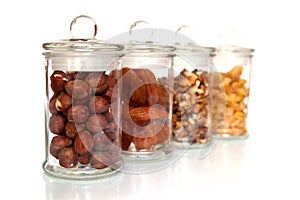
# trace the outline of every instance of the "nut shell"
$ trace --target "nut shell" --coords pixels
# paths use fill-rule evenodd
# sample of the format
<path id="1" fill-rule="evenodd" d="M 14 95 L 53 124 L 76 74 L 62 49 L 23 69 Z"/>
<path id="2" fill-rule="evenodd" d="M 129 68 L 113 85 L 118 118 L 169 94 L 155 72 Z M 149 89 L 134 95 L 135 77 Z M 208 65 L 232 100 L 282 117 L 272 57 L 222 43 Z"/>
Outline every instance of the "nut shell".
<path id="1" fill-rule="evenodd" d="M 110 106 L 109 102 L 105 97 L 99 96 L 94 96 L 94 97 L 90 99 L 89 106 L 90 110 L 95 113 L 103 113 L 107 111 Z"/>
<path id="2" fill-rule="evenodd" d="M 74 121 L 76 123 L 84 123 L 88 118 L 90 113 L 88 107 L 84 105 L 73 105 L 73 106 L 69 108 L 67 112 L 67 116 L 69 121 Z"/>
<path id="3" fill-rule="evenodd" d="M 89 132 L 85 131 L 84 132 L 80 132 L 76 137 L 74 143 L 74 148 L 76 152 L 80 155 L 83 155 L 89 153 L 93 146 L 93 138 Z"/>
<path id="4" fill-rule="evenodd" d="M 101 114 L 92 114 L 88 119 L 86 123 L 86 128 L 90 131 L 94 133 L 97 133 L 102 131 L 107 128 L 107 120 L 105 116 Z"/>
<path id="5" fill-rule="evenodd" d="M 54 71 L 52 75 L 50 77 L 50 81 L 51 81 L 50 85 L 54 93 L 57 94 L 63 91 L 64 91 L 64 87 L 65 85 L 69 80 L 68 76 L 62 71 Z"/>
<path id="6" fill-rule="evenodd" d="M 81 80 L 72 80 L 74 81 L 70 81 L 65 84 L 65 89 L 69 95 L 73 98 L 77 100 L 85 100 L 89 99 L 92 93 L 92 90 L 88 83 L 85 82 Z"/>
<path id="7" fill-rule="evenodd" d="M 56 136 L 54 137 L 53 137 L 51 141 L 49 150 L 50 154 L 56 158 L 58 158 L 59 151 L 64 148 L 70 146 L 72 144 L 72 140 L 71 139 L 66 137 L 67 136 Z"/>
<path id="8" fill-rule="evenodd" d="M 62 167 L 69 168 L 73 168 L 77 166 L 78 162 L 78 155 L 74 149 L 74 148 L 69 147 L 71 148 L 66 148 L 62 149 L 59 153 L 58 160 L 59 158 L 59 163 Z"/>
<path id="9" fill-rule="evenodd" d="M 56 115 L 52 115 L 49 120 L 49 128 L 52 133 L 57 134 L 59 135 L 64 133 L 65 126 L 66 124 L 66 118 L 64 116 L 57 114 Z"/>

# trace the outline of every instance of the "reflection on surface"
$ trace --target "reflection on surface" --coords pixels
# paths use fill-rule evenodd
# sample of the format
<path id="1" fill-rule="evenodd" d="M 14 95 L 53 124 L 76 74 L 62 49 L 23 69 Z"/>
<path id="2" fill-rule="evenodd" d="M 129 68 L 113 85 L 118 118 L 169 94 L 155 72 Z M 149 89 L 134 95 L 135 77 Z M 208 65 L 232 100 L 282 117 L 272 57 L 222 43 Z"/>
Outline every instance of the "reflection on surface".
<path id="1" fill-rule="evenodd" d="M 135 174 L 123 172 L 119 172 L 113 176 L 98 180 L 86 182 L 60 180 L 44 175 L 46 190 L 46 200 L 63 200 L 94 199 L 120 199 L 124 200 L 128 199 L 132 200 L 136 197 L 148 197 L 145 199 L 155 198 L 160 199 L 166 196 L 167 199 L 173 198 L 178 199 L 178 193 L 186 195 L 201 192 L 201 198 L 210 198 L 212 194 L 217 195 L 227 194 L 228 196 L 232 191 L 243 192 L 248 188 L 241 188 L 245 186 L 247 168 L 246 164 L 247 154 L 246 152 L 247 148 L 246 141 L 219 141 L 213 151 L 204 159 L 200 158 L 199 149 L 193 149 L 186 151 L 181 158 L 171 165 L 160 170 L 151 173 Z M 218 194 L 214 193 L 218 190 Z"/>
<path id="2" fill-rule="evenodd" d="M 118 172 L 116 175 L 102 179 L 93 181 L 72 181 L 54 178 L 44 174 L 44 180 L 46 188 L 46 200 L 70 200 L 89 199 L 94 198 L 98 196 L 102 199 L 108 199 L 112 194 L 115 198 L 119 195 L 118 188 L 121 180 L 124 175 Z"/>

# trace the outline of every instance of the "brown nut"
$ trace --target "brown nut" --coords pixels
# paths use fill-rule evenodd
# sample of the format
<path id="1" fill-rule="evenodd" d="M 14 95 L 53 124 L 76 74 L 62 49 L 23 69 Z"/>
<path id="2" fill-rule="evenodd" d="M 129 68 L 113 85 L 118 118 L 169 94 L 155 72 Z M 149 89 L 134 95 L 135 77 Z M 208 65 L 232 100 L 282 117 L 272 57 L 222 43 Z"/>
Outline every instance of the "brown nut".
<path id="1" fill-rule="evenodd" d="M 49 101 L 49 112 L 53 114 L 58 114 L 59 111 L 57 110 L 55 106 L 56 101 L 56 97 L 54 94 Z"/>
<path id="2" fill-rule="evenodd" d="M 109 102 L 105 97 L 99 96 L 94 96 L 94 97 L 90 99 L 89 106 L 90 110 L 93 112 L 98 113 L 102 113 L 106 111 L 108 110 L 106 109 L 108 109 L 110 105 L 109 106 Z"/>
<path id="3" fill-rule="evenodd" d="M 151 106 L 153 107 L 141 107 L 130 109 L 129 114 L 133 121 L 146 121 L 155 119 L 168 117 L 168 115 L 169 113 L 165 110 L 158 107 Z"/>
<path id="4" fill-rule="evenodd" d="M 84 123 L 88 118 L 90 113 L 88 107 L 84 105 L 74 105 L 70 107 L 67 112 L 67 117 L 69 121 L 74 121 L 76 123 Z"/>
<path id="5" fill-rule="evenodd" d="M 59 151 L 64 148 L 70 146 L 72 144 L 72 140 L 71 139 L 66 137 L 67 136 L 56 136 L 52 138 L 50 145 L 50 154 L 56 158 L 58 158 Z"/>
<path id="6" fill-rule="evenodd" d="M 230 70 L 230 71 L 226 73 L 227 76 L 234 80 L 235 80 L 239 79 L 241 75 L 243 70 L 243 66 L 236 66 L 234 67 Z"/>
<path id="7" fill-rule="evenodd" d="M 89 152 L 88 154 L 82 155 L 79 156 L 79 160 L 78 158 L 80 164 L 85 165 L 89 164 L 90 163 L 91 155 Z"/>
<path id="8" fill-rule="evenodd" d="M 104 114 L 108 122 L 114 121 L 114 113 L 113 115 L 112 110 L 111 105 L 110 105 L 107 110 Z"/>
<path id="9" fill-rule="evenodd" d="M 167 125 L 165 125 L 160 132 L 159 131 L 156 135 L 152 136 L 152 144 L 155 145 L 160 144 L 166 142 L 169 138 L 170 134 L 169 133 L 169 129 Z"/>
<path id="10" fill-rule="evenodd" d="M 104 131 L 106 132 L 104 133 L 109 141 L 114 144 L 116 145 L 117 142 L 118 144 L 117 137 L 117 133 L 111 132 Z"/>
<path id="11" fill-rule="evenodd" d="M 107 128 L 107 120 L 104 115 L 100 114 L 92 114 L 88 119 L 86 123 L 86 128 L 90 131 L 94 133 L 96 133 L 100 132 L 105 129 Z"/>
<path id="12" fill-rule="evenodd" d="M 110 140 L 108 139 L 104 133 L 98 133 L 93 136 L 94 143 L 94 147 L 93 148 L 97 151 L 104 151 L 108 150 L 108 149 L 111 144 Z"/>
<path id="13" fill-rule="evenodd" d="M 122 132 L 122 142 L 121 147 L 122 145 L 122 150 L 123 150 L 127 151 L 132 141 L 132 136 L 123 131 Z"/>
<path id="14" fill-rule="evenodd" d="M 67 137 L 71 138 L 75 138 L 79 132 L 85 131 L 84 130 L 85 128 L 83 124 L 80 124 L 72 122 L 69 121 L 69 123 L 68 121 L 65 127 L 65 132 Z"/>
<path id="15" fill-rule="evenodd" d="M 64 87 L 65 85 L 69 80 L 68 76 L 62 71 L 54 71 L 52 75 L 50 77 L 50 81 L 51 81 L 50 85 L 54 93 L 57 94 L 63 91 L 64 91 Z"/>
<path id="16" fill-rule="evenodd" d="M 93 72 L 95 73 L 90 73 L 86 78 L 85 80 L 90 86 L 94 91 L 96 94 L 100 94 L 104 92 L 105 92 L 108 87 L 108 76 L 103 73 L 105 72 Z"/>
<path id="17" fill-rule="evenodd" d="M 101 152 L 95 152 L 92 157 L 91 162 L 91 166 L 95 168 L 102 169 L 108 166 L 110 166 L 117 162 L 121 160 L 121 158 L 118 152 L 118 149 L 114 147 L 113 147 L 108 150 L 109 151 Z"/>
<path id="18" fill-rule="evenodd" d="M 150 137 L 146 138 L 132 137 L 132 142 L 134 143 L 135 147 L 138 151 L 143 150 L 150 150 L 153 145 L 153 139 Z"/>
<path id="19" fill-rule="evenodd" d="M 101 161 L 101 154 L 102 156 L 101 152 L 100 152 L 93 154 L 91 158 L 90 163 L 93 168 L 99 169 L 103 169 L 108 167 L 107 165 L 102 162 Z"/>
<path id="20" fill-rule="evenodd" d="M 93 138 L 91 134 L 87 131 L 79 132 L 75 139 L 74 144 L 74 148 L 76 152 L 80 155 L 83 155 L 89 153 L 93 146 Z"/>
<path id="21" fill-rule="evenodd" d="M 71 148 L 65 148 L 60 151 L 58 156 L 59 162 L 59 163 L 62 167 L 69 168 L 73 168 L 77 166 L 78 162 L 78 155 L 74 149 L 75 148 L 69 147 Z"/>
<path id="22" fill-rule="evenodd" d="M 81 80 L 72 80 L 74 81 L 70 81 L 65 84 L 65 89 L 69 95 L 73 98 L 77 100 L 84 101 L 82 100 L 87 100 L 91 97 L 92 91 L 92 90 L 88 83 L 85 82 Z"/>
<path id="23" fill-rule="evenodd" d="M 62 92 L 64 93 L 62 93 L 56 98 L 55 107 L 58 111 L 65 111 L 70 107 L 72 103 L 72 99 L 71 96 L 70 96 L 66 93 Z"/>
<path id="24" fill-rule="evenodd" d="M 119 128 L 117 124 L 115 123 L 117 122 L 111 121 L 113 122 L 109 122 L 107 126 L 107 129 L 105 129 L 106 132 L 110 132 L 117 133 Z"/>
<path id="25" fill-rule="evenodd" d="M 49 128 L 52 133 L 57 134 L 59 135 L 64 133 L 65 126 L 66 124 L 66 118 L 64 116 L 57 114 L 56 115 L 52 115 L 49 120 Z"/>

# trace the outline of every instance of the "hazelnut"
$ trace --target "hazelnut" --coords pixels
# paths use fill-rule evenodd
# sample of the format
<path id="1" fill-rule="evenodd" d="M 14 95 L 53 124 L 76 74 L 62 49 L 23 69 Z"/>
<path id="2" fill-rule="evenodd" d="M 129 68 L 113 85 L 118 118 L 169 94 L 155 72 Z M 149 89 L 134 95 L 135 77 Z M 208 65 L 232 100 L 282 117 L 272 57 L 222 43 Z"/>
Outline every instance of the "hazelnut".
<path id="1" fill-rule="evenodd" d="M 105 133 L 104 133 L 109 140 L 111 142 L 115 144 L 115 142 L 119 142 L 117 140 L 117 134 L 113 132 L 109 132 L 105 131 Z"/>
<path id="2" fill-rule="evenodd" d="M 77 153 L 81 155 L 88 154 L 93 146 L 93 138 L 89 132 L 87 131 L 82 131 L 84 132 L 80 132 L 76 137 L 74 143 L 74 148 Z"/>
<path id="3" fill-rule="evenodd" d="M 58 156 L 59 162 L 59 164 L 63 167 L 68 168 L 72 168 L 77 166 L 78 162 L 78 155 L 74 149 L 75 148 L 69 147 L 71 148 L 65 148 L 60 151 Z"/>
<path id="4" fill-rule="evenodd" d="M 90 131 L 94 133 L 96 133 L 100 132 L 105 129 L 107 128 L 107 120 L 104 115 L 100 114 L 95 114 L 91 115 L 88 119 L 86 123 L 86 128 Z"/>
<path id="5" fill-rule="evenodd" d="M 108 122 L 110 122 L 114 120 L 114 114 L 113 116 L 111 105 L 110 105 L 107 110 L 104 114 L 107 119 Z"/>
<path id="6" fill-rule="evenodd" d="M 95 168 L 102 169 L 108 166 L 110 166 L 117 162 L 121 160 L 121 158 L 119 154 L 118 149 L 115 147 L 111 147 L 108 151 L 100 152 L 95 152 L 92 156 L 91 162 L 91 166 Z"/>
<path id="7" fill-rule="evenodd" d="M 64 87 L 65 85 L 69 80 L 67 75 L 62 71 L 54 71 L 52 75 L 50 77 L 51 83 L 50 85 L 54 93 L 57 94 L 63 91 L 64 91 Z"/>
<path id="8" fill-rule="evenodd" d="M 103 93 L 108 87 L 107 80 L 108 82 L 108 76 L 101 72 L 93 72 L 95 73 L 90 73 L 86 78 L 85 80 L 91 87 L 95 92 L 97 94 Z"/>
<path id="9" fill-rule="evenodd" d="M 90 163 L 91 155 L 89 152 L 88 154 L 82 155 L 79 156 L 79 161 L 82 165 L 86 165 Z"/>
<path id="10" fill-rule="evenodd" d="M 116 122 L 112 121 L 113 122 L 109 122 L 106 130 L 104 131 L 109 132 L 117 133 L 118 129 L 118 124 L 117 126 Z"/>
<path id="11" fill-rule="evenodd" d="M 71 139 L 66 137 L 67 136 L 56 136 L 52 138 L 50 145 L 50 154 L 56 158 L 58 158 L 59 151 L 64 148 L 70 146 L 72 144 L 72 140 Z"/>
<path id="12" fill-rule="evenodd" d="M 94 149 L 97 151 L 106 151 L 108 149 L 111 142 L 110 141 L 106 136 L 104 133 L 98 133 L 93 136 L 94 144 Z"/>
<path id="13" fill-rule="evenodd" d="M 60 135 L 61 134 L 63 134 L 66 122 L 66 118 L 61 115 L 57 114 L 56 115 L 52 115 L 49 120 L 49 128 L 52 133 Z"/>
<path id="14" fill-rule="evenodd" d="M 55 106 L 56 100 L 56 96 L 54 96 L 56 95 L 52 96 L 49 102 L 49 112 L 53 114 L 57 114 L 58 112 L 58 111 Z"/>
<path id="15" fill-rule="evenodd" d="M 70 81 L 65 84 L 65 89 L 69 95 L 73 98 L 77 100 L 85 100 L 89 99 L 92 93 L 91 87 L 85 82 L 81 80 L 72 80 L 74 81 Z"/>
<path id="16" fill-rule="evenodd" d="M 66 126 L 65 127 L 65 132 L 67 137 L 71 138 L 75 138 L 79 132 L 85 131 L 84 130 L 85 128 L 83 124 L 77 124 L 76 122 L 76 124 L 73 122 L 67 122 Z"/>
<path id="17" fill-rule="evenodd" d="M 110 105 L 109 106 L 109 102 L 105 97 L 99 96 L 95 96 L 90 100 L 89 104 L 89 107 L 92 112 L 101 113 L 105 112 L 109 107 Z"/>
<path id="18" fill-rule="evenodd" d="M 95 153 L 91 158 L 90 163 L 92 167 L 98 169 L 102 169 L 107 168 L 107 164 L 106 166 L 103 162 L 100 161 L 101 152 L 97 153 Z"/>
<path id="19" fill-rule="evenodd" d="M 88 119 L 89 115 L 89 110 L 87 106 L 83 105 L 74 105 L 70 107 L 67 112 L 67 117 L 69 121 L 74 121 L 76 123 L 83 123 Z"/>
<path id="20" fill-rule="evenodd" d="M 72 103 L 72 99 L 71 96 L 70 96 L 67 94 L 63 92 L 63 93 L 60 94 L 56 99 L 55 106 L 58 111 L 65 111 L 70 107 Z"/>

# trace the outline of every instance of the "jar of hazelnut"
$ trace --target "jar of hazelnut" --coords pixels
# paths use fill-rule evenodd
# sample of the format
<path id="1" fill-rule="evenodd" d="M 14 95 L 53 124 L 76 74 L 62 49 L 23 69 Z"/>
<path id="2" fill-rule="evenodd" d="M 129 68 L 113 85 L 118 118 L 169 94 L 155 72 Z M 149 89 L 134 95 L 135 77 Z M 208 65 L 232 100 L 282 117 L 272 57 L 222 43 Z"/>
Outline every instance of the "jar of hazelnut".
<path id="1" fill-rule="evenodd" d="M 249 95 L 250 83 L 251 63 L 254 49 L 245 48 L 233 45 L 227 45 L 217 48 L 215 57 L 213 61 L 222 78 L 222 84 L 214 88 L 213 92 L 216 99 L 221 101 L 225 100 L 225 104 L 221 104 L 214 107 L 212 111 L 213 117 L 213 130 L 218 133 L 220 133 L 222 139 L 244 139 L 248 137 L 247 124 L 248 103 Z M 225 99 L 219 91 L 224 90 L 225 94 Z"/>
<path id="2" fill-rule="evenodd" d="M 104 177 L 112 174 L 121 169 L 123 163 L 120 154 L 120 134 L 119 130 L 120 118 L 119 108 L 120 102 L 119 90 L 116 86 L 116 79 L 114 71 L 121 69 L 120 57 L 124 54 L 122 45 L 104 43 L 95 39 L 97 31 L 97 26 L 94 20 L 87 16 L 78 16 L 72 21 L 70 29 L 73 38 L 50 43 L 43 43 L 45 60 L 46 78 L 45 130 L 46 134 L 46 160 L 43 166 L 46 174 L 61 178 L 80 180 L 94 179 Z M 91 37 L 84 38 L 76 36 L 74 30 L 75 24 L 83 20 L 87 20 L 93 24 L 93 33 Z"/>

